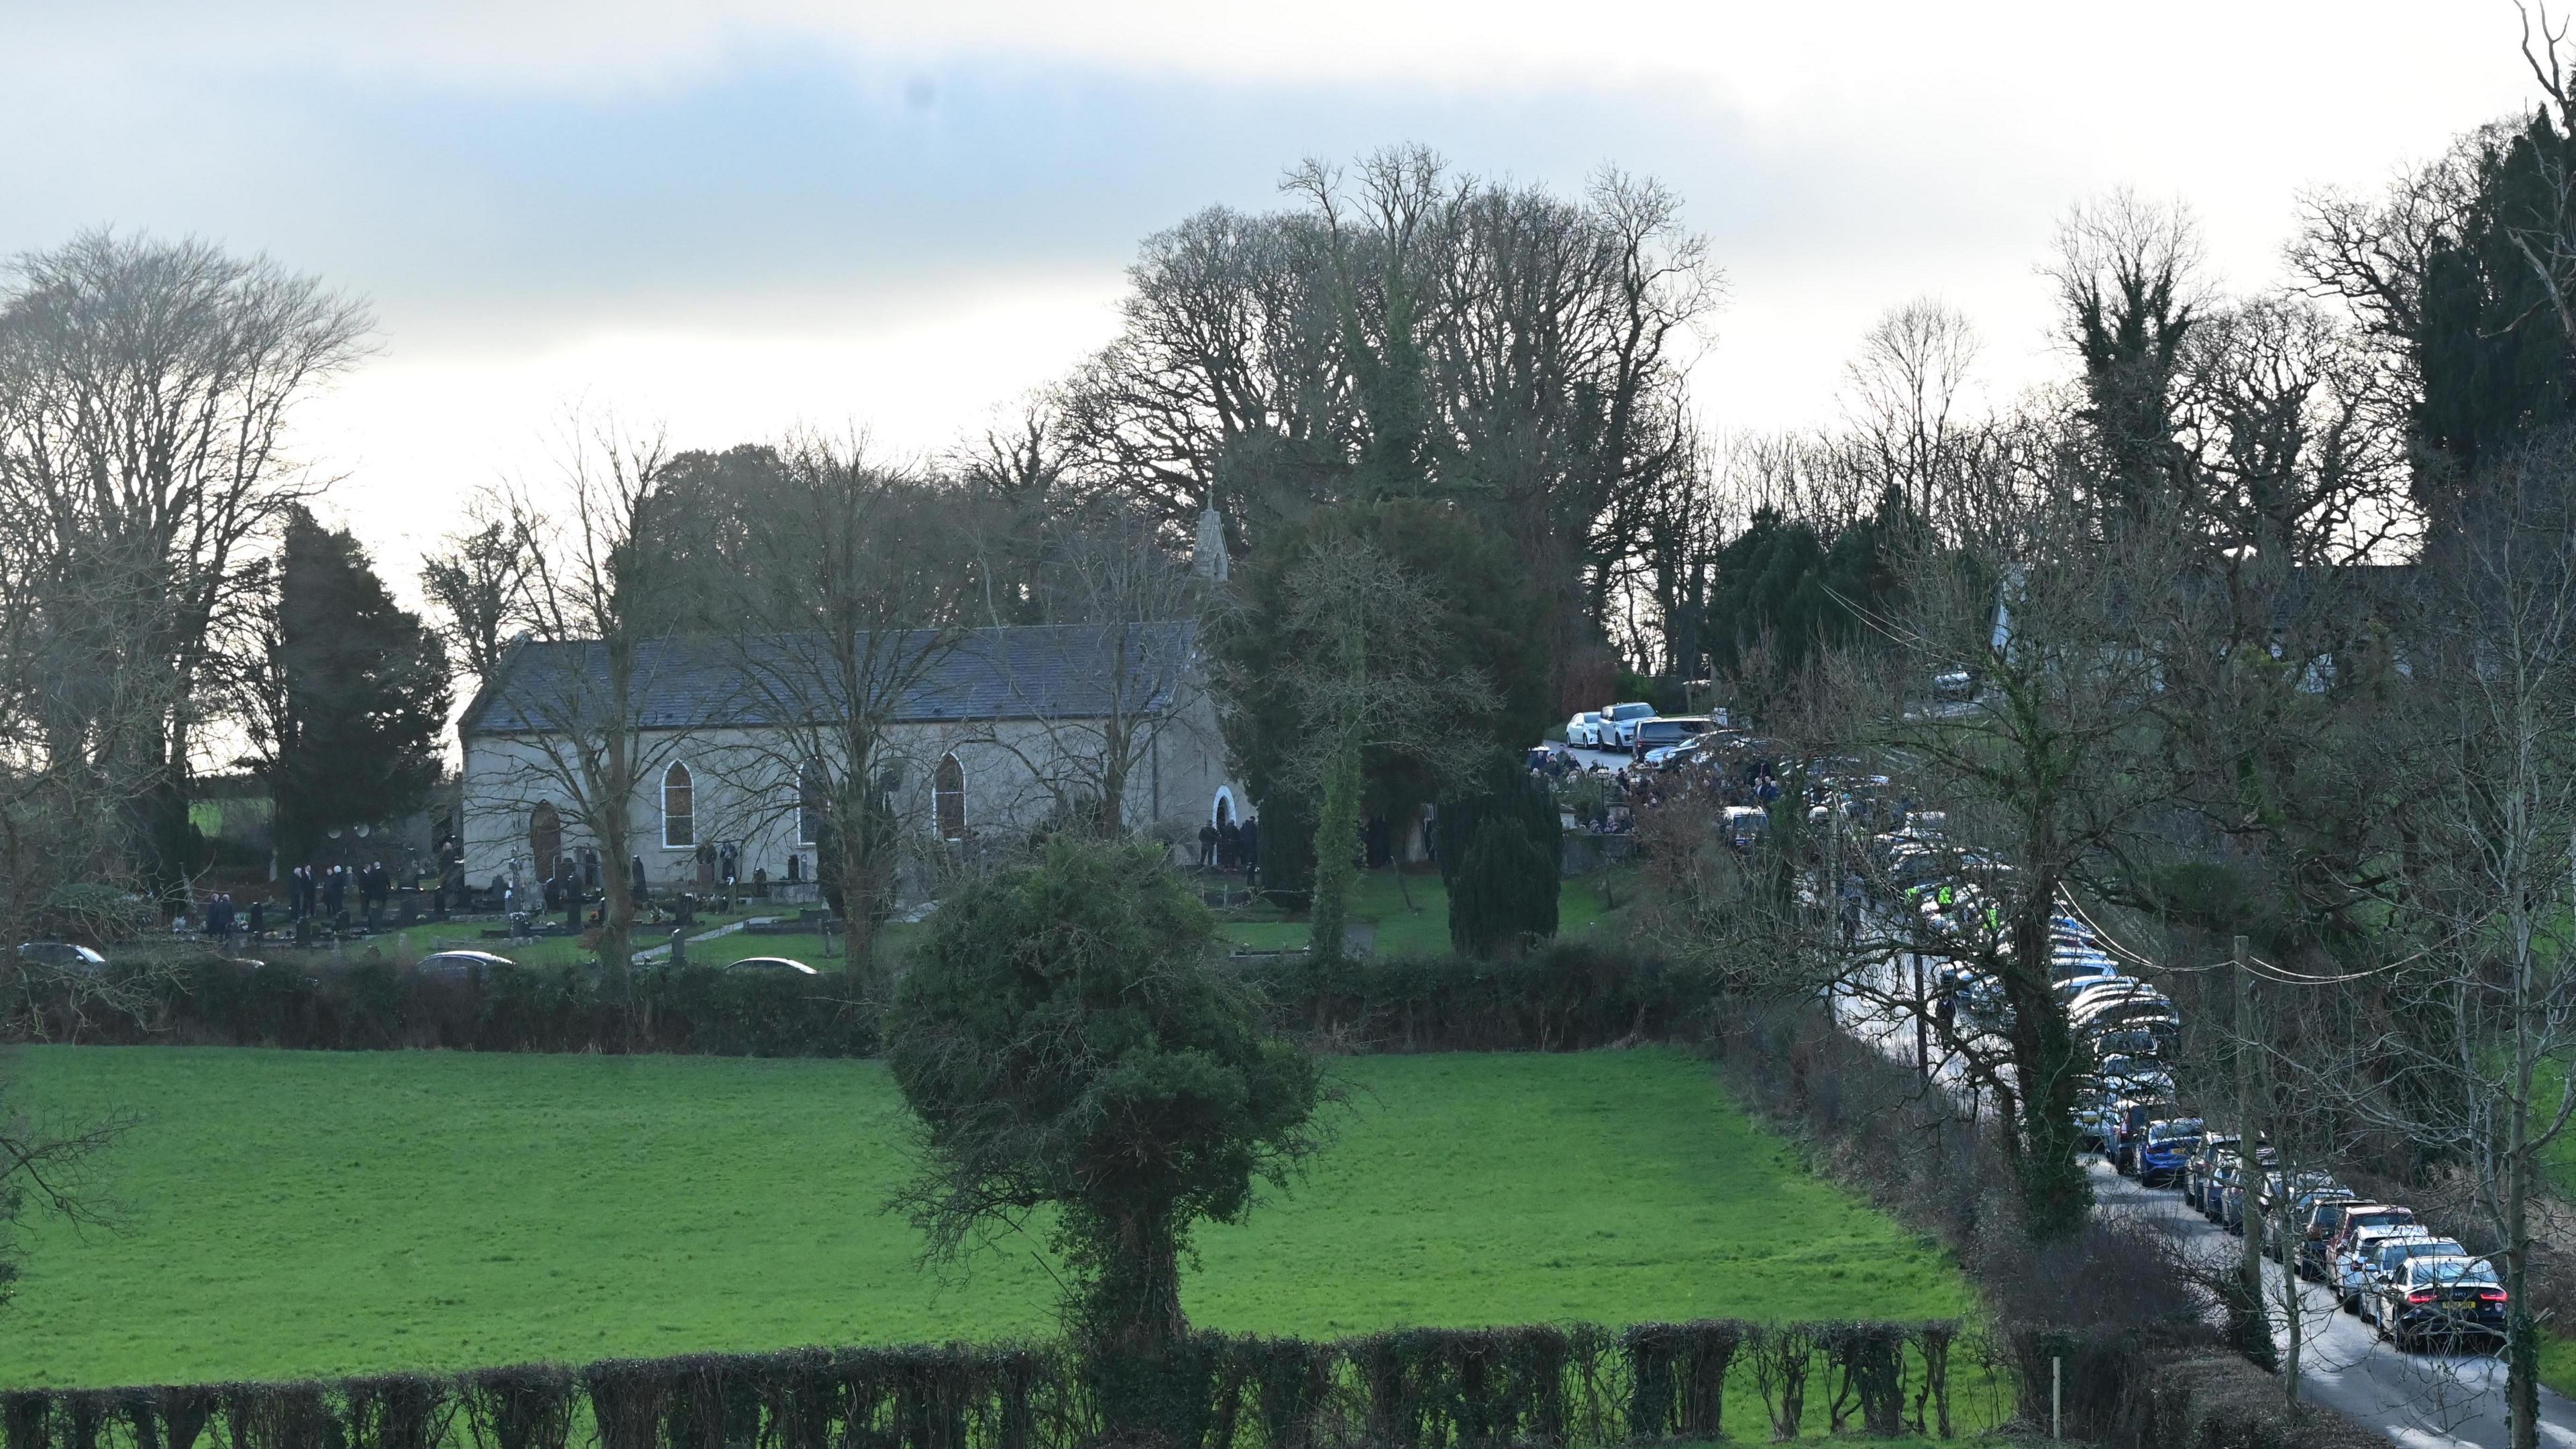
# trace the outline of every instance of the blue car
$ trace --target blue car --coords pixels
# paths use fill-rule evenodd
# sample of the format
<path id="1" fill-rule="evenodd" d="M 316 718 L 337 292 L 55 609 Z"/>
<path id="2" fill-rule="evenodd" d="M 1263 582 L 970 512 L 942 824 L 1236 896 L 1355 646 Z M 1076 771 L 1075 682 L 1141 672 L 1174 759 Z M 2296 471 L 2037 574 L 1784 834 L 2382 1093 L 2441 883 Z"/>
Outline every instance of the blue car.
<path id="1" fill-rule="evenodd" d="M 2181 1181 L 2191 1156 L 2203 1143 L 2203 1122 L 2199 1119 L 2177 1119 L 2150 1123 L 2136 1156 L 2136 1178 L 2142 1186 L 2169 1186 Z"/>

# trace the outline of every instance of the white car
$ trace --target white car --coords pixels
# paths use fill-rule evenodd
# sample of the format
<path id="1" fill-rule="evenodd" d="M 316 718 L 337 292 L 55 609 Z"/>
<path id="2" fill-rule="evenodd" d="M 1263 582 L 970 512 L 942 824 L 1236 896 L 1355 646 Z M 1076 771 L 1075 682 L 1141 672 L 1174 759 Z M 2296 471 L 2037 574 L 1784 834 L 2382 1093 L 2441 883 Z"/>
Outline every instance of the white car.
<path id="1" fill-rule="evenodd" d="M 2344 1311 L 2359 1315 L 2360 1295 L 2372 1286 L 2363 1267 L 2381 1243 L 2393 1240 L 2409 1240 L 2431 1236 L 2408 1212 L 2406 1221 L 2349 1230 L 2330 1262 L 2328 1283 L 2334 1290 Z"/>
<path id="2" fill-rule="evenodd" d="M 1567 744 L 1572 747 L 1585 748 L 1598 748 L 1600 743 L 1601 714 L 1595 710 L 1574 714 L 1567 723 L 1565 733 Z"/>
<path id="3" fill-rule="evenodd" d="M 1623 702 L 1614 704 L 1600 712 L 1596 743 L 1603 748 L 1628 749 L 1633 746 L 1636 726 L 1640 721 L 1655 717 L 1658 713 L 1653 705 L 1641 702 Z"/>

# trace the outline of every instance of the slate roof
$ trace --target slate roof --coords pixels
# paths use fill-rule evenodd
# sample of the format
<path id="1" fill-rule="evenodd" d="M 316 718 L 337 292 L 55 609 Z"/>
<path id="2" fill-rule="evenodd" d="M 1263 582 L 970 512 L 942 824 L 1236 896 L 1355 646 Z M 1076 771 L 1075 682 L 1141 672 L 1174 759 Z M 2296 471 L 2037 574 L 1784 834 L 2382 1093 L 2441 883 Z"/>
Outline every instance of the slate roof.
<path id="1" fill-rule="evenodd" d="M 1177 621 L 1121 625 L 1010 626 L 961 632 L 915 631 L 860 638 L 854 659 L 874 659 L 876 676 L 901 689 L 892 723 L 945 723 L 1144 715 L 1166 711 L 1196 652 L 1195 624 Z M 830 652 L 816 636 L 776 635 L 750 639 L 686 635 L 647 643 L 638 650 L 641 727 L 653 729 L 748 728 L 828 719 L 839 691 Z M 607 654 L 596 641 L 515 643 L 459 724 L 462 735 L 544 733 L 568 715 L 559 701 L 606 688 Z"/>

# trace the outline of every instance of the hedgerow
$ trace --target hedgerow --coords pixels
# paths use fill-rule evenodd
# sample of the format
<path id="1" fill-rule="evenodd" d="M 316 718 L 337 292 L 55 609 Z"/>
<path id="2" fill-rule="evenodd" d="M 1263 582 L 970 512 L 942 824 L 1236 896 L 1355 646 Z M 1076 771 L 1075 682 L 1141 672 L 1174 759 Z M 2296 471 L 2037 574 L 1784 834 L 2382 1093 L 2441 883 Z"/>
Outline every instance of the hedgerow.
<path id="1" fill-rule="evenodd" d="M 599 1361 L 577 1371 L 551 1365 L 304 1382 L 0 1393 L 5 1449 L 1076 1449 L 1102 1440 L 1097 1366 L 1055 1345 L 949 1346 Z M 1451 1449 L 1530 1444 L 1575 1449 L 1723 1437 L 1729 1388 L 1760 1401 L 1766 1422 L 1737 1437 L 1786 1438 L 1805 1432 L 1954 1435 L 1949 1377 L 1956 1322 L 1767 1325 L 1721 1320 L 1609 1330 L 1590 1325 L 1402 1330 L 1335 1342 L 1198 1334 L 1162 1369 L 1160 1439 L 1172 1449 L 1312 1449 L 1340 1445 Z"/>
<path id="2" fill-rule="evenodd" d="M 471 977 L 433 976 L 375 961 L 336 966 L 261 965 L 199 957 L 140 971 L 118 968 L 119 1000 L 141 1000 L 139 1010 L 101 1011 L 93 1001 L 78 1011 L 61 983 L 9 993 L 0 1029 L 13 1039 L 115 1044 L 231 1045 L 336 1050 L 425 1048 L 545 1052 L 653 1052 L 764 1056 L 853 1057 L 875 1055 L 881 1044 L 879 1013 L 854 978 L 842 973 L 802 976 L 726 971 L 704 965 L 638 970 L 622 990 L 605 986 L 594 973 L 579 968 L 488 967 Z"/>
<path id="3" fill-rule="evenodd" d="M 62 983 L 0 993 L 0 1034 L 10 1039 L 116 1044 L 234 1045 L 334 1050 L 426 1048 L 547 1052 L 650 1052 L 829 1057 L 874 1056 L 882 1046 L 880 1011 L 856 978 L 837 972 L 813 978 L 730 972 L 702 966 L 637 970 L 621 995 L 586 968 L 490 967 L 472 979 L 425 977 L 412 969 L 368 961 L 339 966 L 247 965 L 202 957 L 141 971 L 118 969 L 119 1000 L 142 999 L 140 1011 L 113 1012 L 66 996 Z M 1717 972 L 1615 945 L 1558 941 L 1489 959 L 1442 954 L 1312 961 L 1303 955 L 1249 958 L 1233 964 L 1258 987 L 1276 1026 L 1359 1050 L 1576 1050 L 1621 1043 L 1703 1039 L 1723 1014 Z"/>

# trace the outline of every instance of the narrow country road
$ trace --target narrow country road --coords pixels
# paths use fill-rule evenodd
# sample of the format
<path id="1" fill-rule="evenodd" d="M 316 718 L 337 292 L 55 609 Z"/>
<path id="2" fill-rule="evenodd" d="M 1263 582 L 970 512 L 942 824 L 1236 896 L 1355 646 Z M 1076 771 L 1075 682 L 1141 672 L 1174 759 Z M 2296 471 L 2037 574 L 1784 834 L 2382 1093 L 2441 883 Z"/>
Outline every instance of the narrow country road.
<path id="1" fill-rule="evenodd" d="M 2499 1355 L 2400 1353 L 2359 1318 L 2343 1313 L 2323 1286 L 2302 1283 L 2302 1393 L 2306 1401 L 2332 1408 L 2411 1449 L 2502 1449 L 2509 1443 L 2505 1420 L 2505 1370 Z M 2098 1212 L 2126 1214 L 2156 1225 L 2192 1251 L 2231 1266 L 2239 1260 L 2243 1245 L 2185 1204 L 2177 1190 L 2143 1188 L 2097 1159 L 2091 1166 Z M 1893 1059 L 1913 1063 L 1916 1041 L 1911 1016 L 1848 991 L 1835 994 L 1831 1004 L 1845 1029 Z M 2549 1449 L 2576 1449 L 2576 1402 L 2543 1389 L 2541 1443 Z M 1893 969 L 1872 985 L 1881 993 L 1899 992 L 1904 986 Z M 2266 1263 L 2272 1301 L 2279 1301 L 2280 1268 Z M 1955 1064 L 1939 1074 L 1955 1093 L 1962 1087 Z"/>
<path id="2" fill-rule="evenodd" d="M 2302 1393 L 2306 1401 L 2331 1407 L 2413 1449 L 2463 1445 L 2505 1447 L 2505 1370 L 2497 1354 L 2402 1353 L 2378 1338 L 2371 1324 L 2342 1312 L 2322 1285 L 2302 1283 Z M 2186 1205 L 2177 1191 L 2143 1188 L 2097 1161 L 2092 1169 L 2099 1211 L 2130 1215 L 2156 1224 L 2192 1251 L 2230 1265 L 2238 1261 L 2243 1245 Z M 2576 1403 L 2543 1389 L 2541 1443 L 2563 1449 L 2576 1449 Z M 2281 1272 L 2278 1264 L 2265 1263 L 2273 1303 L 2279 1302 Z"/>

